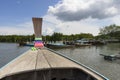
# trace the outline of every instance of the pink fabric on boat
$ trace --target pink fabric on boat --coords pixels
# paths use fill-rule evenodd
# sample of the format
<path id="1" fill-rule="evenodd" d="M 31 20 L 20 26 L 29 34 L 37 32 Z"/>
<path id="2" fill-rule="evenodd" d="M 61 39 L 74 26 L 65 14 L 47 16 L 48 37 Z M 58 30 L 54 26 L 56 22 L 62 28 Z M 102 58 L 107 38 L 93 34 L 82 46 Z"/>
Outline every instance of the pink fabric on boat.
<path id="1" fill-rule="evenodd" d="M 34 44 L 34 47 L 40 47 L 38 48 L 44 47 L 43 43 L 42 42 L 38 43 L 38 42 Z"/>

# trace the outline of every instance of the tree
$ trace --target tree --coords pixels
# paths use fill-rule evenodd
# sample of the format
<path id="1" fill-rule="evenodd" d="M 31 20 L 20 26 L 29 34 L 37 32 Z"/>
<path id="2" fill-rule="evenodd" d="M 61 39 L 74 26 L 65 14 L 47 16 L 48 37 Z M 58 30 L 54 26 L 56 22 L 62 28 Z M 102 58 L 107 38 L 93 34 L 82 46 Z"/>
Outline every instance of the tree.
<path id="1" fill-rule="evenodd" d="M 98 34 L 103 35 L 104 35 L 116 32 L 116 31 L 120 31 L 120 26 L 116 26 L 114 23 L 113 25 L 102 27 L 104 28 L 100 28 L 100 33 Z"/>
<path id="2" fill-rule="evenodd" d="M 100 32 L 99 35 L 100 33 L 99 37 L 104 38 L 108 38 L 106 39 L 111 38 L 119 39 L 120 41 L 120 26 L 118 26 L 114 24 L 112 25 L 106 26 L 102 28 L 100 28 Z"/>
<path id="3" fill-rule="evenodd" d="M 62 40 L 63 34 L 61 33 L 54 32 L 52 36 L 51 37 L 54 42 L 59 41 L 61 41 Z"/>

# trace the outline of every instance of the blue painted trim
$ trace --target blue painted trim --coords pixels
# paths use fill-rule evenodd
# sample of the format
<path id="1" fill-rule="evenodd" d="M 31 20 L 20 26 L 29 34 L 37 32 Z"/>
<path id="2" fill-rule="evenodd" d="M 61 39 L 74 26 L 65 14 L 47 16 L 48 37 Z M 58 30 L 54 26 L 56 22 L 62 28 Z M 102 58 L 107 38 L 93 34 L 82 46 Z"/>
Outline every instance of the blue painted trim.
<path id="1" fill-rule="evenodd" d="M 96 71 L 85 65 L 75 60 L 70 58 L 70 57 L 64 55 L 59 52 L 53 50 L 49 48 L 44 47 L 47 49 L 53 52 L 58 54 L 59 55 L 72 61 L 78 64 L 79 65 L 80 65 L 91 71 L 100 76 L 106 80 L 110 80 L 109 79 Z"/>

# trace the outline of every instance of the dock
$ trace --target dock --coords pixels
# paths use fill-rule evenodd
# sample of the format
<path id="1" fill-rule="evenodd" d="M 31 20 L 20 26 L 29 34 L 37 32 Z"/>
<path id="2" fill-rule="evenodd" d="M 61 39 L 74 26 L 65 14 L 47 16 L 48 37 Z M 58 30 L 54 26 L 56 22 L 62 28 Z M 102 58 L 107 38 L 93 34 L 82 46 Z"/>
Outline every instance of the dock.
<path id="1" fill-rule="evenodd" d="M 44 49 L 39 49 L 35 51 L 29 50 L 9 63 L 7 65 L 0 69 L 0 80 L 109 80 L 107 79 L 106 79 L 102 76 L 98 74 L 93 71 L 89 70 L 89 69 L 74 62 L 50 50 L 46 48 L 42 48 Z M 80 74 L 81 76 L 81 77 L 79 76 Z"/>

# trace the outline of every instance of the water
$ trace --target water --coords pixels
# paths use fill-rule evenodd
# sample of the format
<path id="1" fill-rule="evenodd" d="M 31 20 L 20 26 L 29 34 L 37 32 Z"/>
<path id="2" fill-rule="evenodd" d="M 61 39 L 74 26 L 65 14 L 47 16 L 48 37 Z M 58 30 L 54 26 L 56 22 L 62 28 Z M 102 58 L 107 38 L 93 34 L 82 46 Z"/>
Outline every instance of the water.
<path id="1" fill-rule="evenodd" d="M 95 47 L 97 46 L 85 47 L 74 48 L 55 49 L 55 50 L 60 52 L 65 55 L 79 62 L 84 64 L 89 67 L 93 69 L 107 77 L 111 80 L 120 80 L 120 60 L 112 61 L 108 61 L 104 60 L 102 56 L 98 55 L 101 54 L 116 54 L 120 52 L 120 44 L 116 43 L 114 44 L 110 44 L 103 46 L 99 46 Z M 10 43 L 0 43 L 0 67 L 4 66 L 6 64 L 15 58 L 22 54 L 30 48 L 28 47 L 18 47 L 18 44 Z"/>
<path id="2" fill-rule="evenodd" d="M 113 43 L 115 44 L 111 43 L 113 44 L 108 44 L 104 46 L 99 46 L 95 47 L 97 46 L 85 47 L 74 48 L 64 49 L 55 49 L 55 50 L 60 52 L 65 55 L 81 63 L 86 65 L 87 66 L 100 73 L 107 77 L 111 80 L 120 80 L 120 59 L 115 61 L 108 61 L 104 60 L 103 56 L 98 55 L 101 54 L 110 54 L 108 55 L 114 54 L 118 54 L 120 51 L 120 43 Z"/>
<path id="3" fill-rule="evenodd" d="M 0 68 L 6 64 L 14 59 L 29 49 L 29 47 L 19 47 L 18 44 L 12 43 L 0 43 Z"/>

